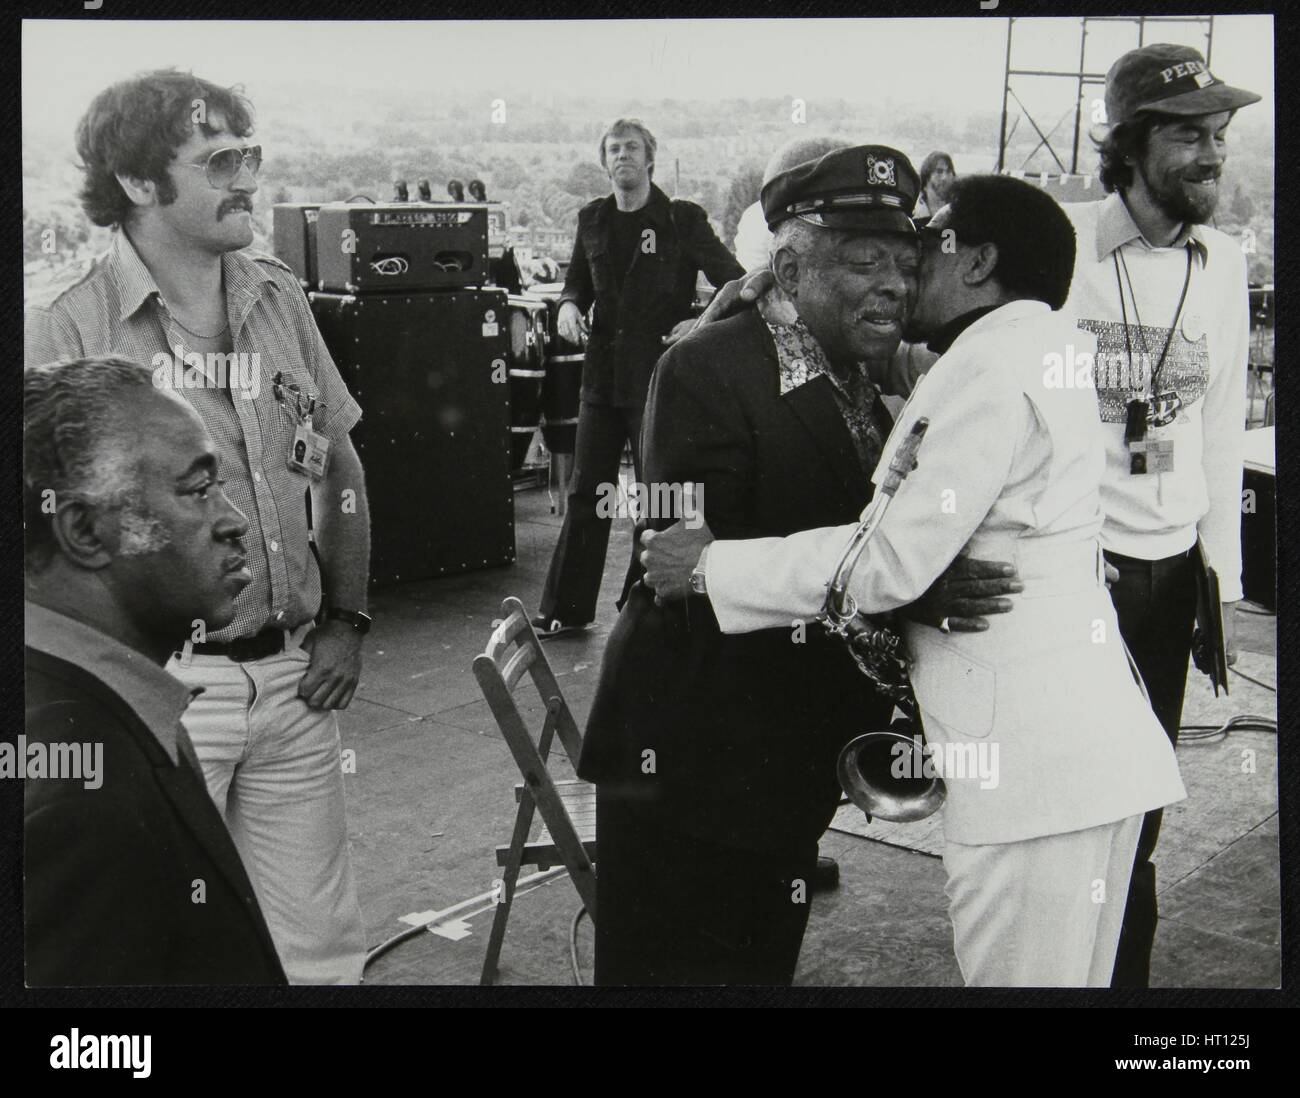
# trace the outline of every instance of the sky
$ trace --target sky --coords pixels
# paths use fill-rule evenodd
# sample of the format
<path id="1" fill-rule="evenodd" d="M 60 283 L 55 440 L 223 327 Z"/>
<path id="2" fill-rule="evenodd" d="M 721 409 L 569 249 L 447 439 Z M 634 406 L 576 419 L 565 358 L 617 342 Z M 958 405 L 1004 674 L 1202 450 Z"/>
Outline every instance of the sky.
<path id="1" fill-rule="evenodd" d="M 115 80 L 147 68 L 177 66 L 224 84 L 242 83 L 256 104 L 260 84 L 333 88 L 408 89 L 414 98 L 479 91 L 489 101 L 525 90 L 569 96 L 695 99 L 782 97 L 890 100 L 943 110 L 996 110 L 1000 105 L 1008 20 L 987 16 L 960 19 L 554 21 L 550 22 L 244 22 L 25 21 L 23 25 L 23 125 L 68 135 L 94 93 Z M 1262 110 L 1273 110 L 1273 30 L 1270 16 L 1217 16 L 1210 67 L 1219 77 L 1263 94 Z M 1017 19 L 1012 63 L 1019 67 L 1070 69 L 1077 63 L 1078 19 Z M 1089 62 L 1103 71 L 1114 57 L 1137 41 L 1135 25 L 1093 24 Z M 1147 40 L 1199 41 L 1184 24 L 1148 26 Z"/>

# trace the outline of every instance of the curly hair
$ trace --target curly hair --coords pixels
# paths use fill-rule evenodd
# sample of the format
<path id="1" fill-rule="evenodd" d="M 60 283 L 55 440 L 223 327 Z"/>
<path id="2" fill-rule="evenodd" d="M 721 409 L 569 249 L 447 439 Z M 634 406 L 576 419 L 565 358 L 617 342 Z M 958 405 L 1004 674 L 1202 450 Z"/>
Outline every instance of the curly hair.
<path id="1" fill-rule="evenodd" d="M 155 182 L 160 203 L 167 206 L 177 195 L 168 170 L 178 148 L 191 136 L 196 126 L 208 137 L 223 131 L 243 139 L 254 129 L 252 107 L 239 86 L 227 89 L 189 73 L 167 69 L 148 72 L 110 86 L 97 95 L 76 128 L 76 145 L 85 177 L 79 197 L 86 215 L 96 225 L 108 227 L 127 223 L 135 208 L 116 178 L 119 174 Z M 207 119 L 219 114 L 225 131 L 212 126 Z M 201 122 L 193 118 L 201 103 L 204 111 Z"/>
<path id="2" fill-rule="evenodd" d="M 135 456 L 129 439 L 129 417 L 122 414 L 122 403 L 133 390 L 154 388 L 153 371 L 138 363 L 115 355 L 28 366 L 23 371 L 23 475 L 24 555 L 27 572 L 42 572 L 57 551 L 51 515 L 45 505 L 48 493 L 77 496 L 104 507 L 129 503 L 138 488 L 134 482 Z"/>
<path id="3" fill-rule="evenodd" d="M 1126 162 L 1129 158 L 1139 158 L 1145 153 L 1151 133 L 1157 126 L 1170 121 L 1170 116 L 1145 111 L 1132 120 L 1111 126 L 1101 138 L 1092 138 L 1100 159 L 1098 175 L 1106 193 L 1125 190 L 1132 185 L 1134 177 L 1134 166 Z"/>

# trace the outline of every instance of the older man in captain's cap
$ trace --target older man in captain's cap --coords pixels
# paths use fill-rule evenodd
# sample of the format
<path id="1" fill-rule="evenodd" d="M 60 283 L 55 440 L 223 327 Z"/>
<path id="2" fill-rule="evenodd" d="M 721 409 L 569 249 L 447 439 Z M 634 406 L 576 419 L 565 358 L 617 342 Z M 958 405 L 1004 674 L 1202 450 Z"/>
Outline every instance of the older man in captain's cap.
<path id="1" fill-rule="evenodd" d="M 893 705 L 878 696 L 846 652 L 818 630 L 773 627 L 743 638 L 722 635 L 706 597 L 664 608 L 638 583 L 610 637 L 578 773 L 597 784 L 600 861 L 595 968 L 598 984 L 788 984 L 793 976 L 809 912 L 816 845 L 840 801 L 834 766 L 842 744 L 865 727 L 886 725 Z M 693 482 L 713 533 L 722 538 L 781 536 L 809 528 L 855 522 L 892 421 L 865 363 L 896 346 L 916 292 L 918 245 L 910 215 L 920 182 L 905 154 L 884 146 L 857 146 L 831 152 L 774 177 L 761 192 L 764 212 L 775 233 L 772 269 L 796 310 L 789 324 L 775 324 L 753 307 L 691 335 L 664 354 L 652 380 L 643 436 L 644 478 L 652 489 Z M 679 515 L 656 514 L 649 524 L 661 530 Z"/>

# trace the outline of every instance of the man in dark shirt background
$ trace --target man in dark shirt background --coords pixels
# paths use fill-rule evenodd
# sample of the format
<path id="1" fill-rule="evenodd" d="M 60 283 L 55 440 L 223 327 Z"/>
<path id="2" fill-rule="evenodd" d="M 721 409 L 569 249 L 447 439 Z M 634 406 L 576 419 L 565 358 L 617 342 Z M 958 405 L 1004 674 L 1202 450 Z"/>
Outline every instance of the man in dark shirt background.
<path id="1" fill-rule="evenodd" d="M 543 637 L 583 628 L 594 619 L 612 518 L 597 512 L 602 486 L 615 483 L 624 444 L 631 442 L 637 478 L 640 482 L 639 434 L 651 374 L 664 346 L 664 338 L 689 320 L 700 270 L 716 287 L 744 273 L 713 231 L 704 210 L 694 203 L 668 198 L 652 181 L 657 142 L 648 129 L 637 119 L 618 119 L 606 130 L 598 152 L 613 187 L 612 195 L 592 201 L 580 211 L 576 240 L 557 318 L 560 335 L 573 343 L 586 343 L 579 421 L 567 512 L 533 625 Z"/>

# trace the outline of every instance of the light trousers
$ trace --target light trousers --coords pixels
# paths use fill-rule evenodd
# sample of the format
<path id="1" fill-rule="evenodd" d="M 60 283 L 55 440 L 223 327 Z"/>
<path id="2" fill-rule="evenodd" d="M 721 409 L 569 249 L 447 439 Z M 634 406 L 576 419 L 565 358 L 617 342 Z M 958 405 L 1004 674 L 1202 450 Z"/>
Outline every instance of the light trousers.
<path id="1" fill-rule="evenodd" d="M 1015 842 L 979 845 L 946 842 L 943 861 L 949 877 L 946 886 L 957 960 L 967 986 L 1041 987 L 1107 987 L 1110 983 L 1127 899 L 1130 876 L 1143 817 L 1135 815 L 1107 825 Z"/>
<path id="2" fill-rule="evenodd" d="M 252 882 L 290 984 L 359 984 L 367 947 L 348 845 L 339 729 L 335 711 L 310 709 L 296 693 L 310 656 L 294 642 L 284 652 L 255 661 L 237 662 L 223 656 L 183 654 L 169 662 L 167 669 L 191 687 L 204 687 L 182 719 L 200 760 L 208 790 L 223 815 Z M 307 631 L 305 627 L 291 636 L 297 643 Z"/>

